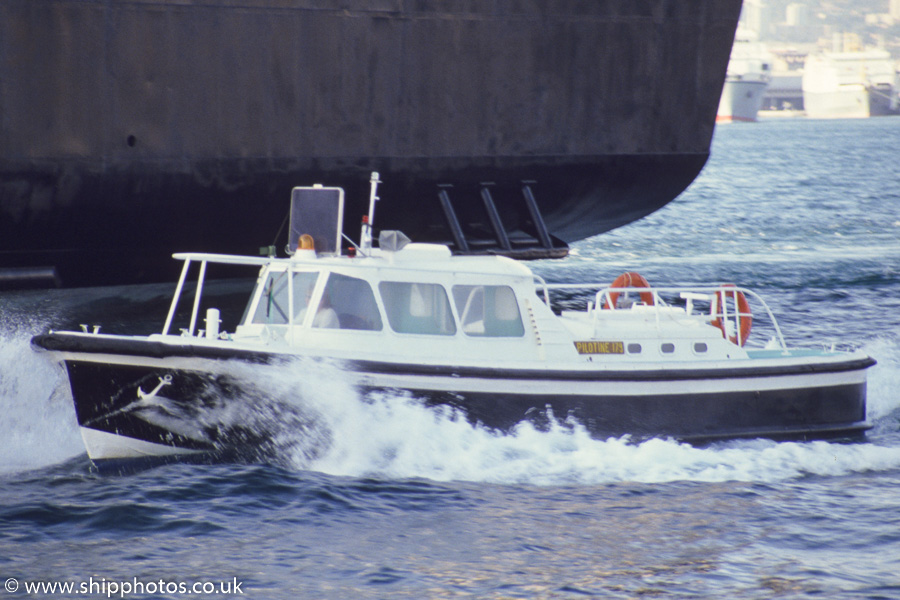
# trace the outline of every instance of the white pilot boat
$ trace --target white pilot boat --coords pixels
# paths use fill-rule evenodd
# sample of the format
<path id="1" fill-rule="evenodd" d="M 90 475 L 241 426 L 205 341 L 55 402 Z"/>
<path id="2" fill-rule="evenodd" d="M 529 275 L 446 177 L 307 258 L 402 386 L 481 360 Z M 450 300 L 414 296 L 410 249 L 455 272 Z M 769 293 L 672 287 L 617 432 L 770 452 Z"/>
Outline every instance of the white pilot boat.
<path id="1" fill-rule="evenodd" d="M 745 288 L 728 285 L 655 288 L 633 272 L 609 284 L 547 285 L 521 263 L 501 256 L 455 256 L 447 246 L 411 243 L 395 232 L 383 232 L 376 248 L 366 224 L 353 256 L 341 252 L 342 189 L 317 187 L 293 190 L 292 244 L 287 258 L 186 253 L 173 256 L 185 264 L 162 332 L 146 336 L 112 335 L 88 331 L 54 331 L 34 337 L 33 344 L 65 364 L 87 453 L 97 466 L 133 460 L 231 459 L 254 445 L 266 445 L 265 434 L 233 419 L 234 409 L 259 400 L 231 374 L 234 361 L 253 363 L 261 369 L 305 368 L 309 359 L 335 361 L 362 395 L 397 390 L 430 406 L 449 406 L 482 426 L 507 432 L 522 421 L 580 423 L 595 436 L 670 437 L 691 442 L 743 437 L 813 438 L 858 436 L 866 430 L 866 369 L 875 362 L 862 352 L 787 347 L 774 316 L 759 296 Z M 254 269 L 259 276 L 242 318 L 232 331 L 219 331 L 219 312 L 202 295 L 207 267 L 214 264 Z M 549 303 L 552 288 L 590 289 L 586 310 L 555 312 Z M 277 419 L 291 428 L 309 426 L 294 405 L 285 404 Z M 198 273 L 191 310 L 179 312 L 179 302 L 191 273 Z M 752 323 L 766 332 L 764 346 L 747 345 Z M 373 210 L 378 174 L 374 174 L 370 214 Z M 227 423 L 216 415 L 232 414 Z"/>

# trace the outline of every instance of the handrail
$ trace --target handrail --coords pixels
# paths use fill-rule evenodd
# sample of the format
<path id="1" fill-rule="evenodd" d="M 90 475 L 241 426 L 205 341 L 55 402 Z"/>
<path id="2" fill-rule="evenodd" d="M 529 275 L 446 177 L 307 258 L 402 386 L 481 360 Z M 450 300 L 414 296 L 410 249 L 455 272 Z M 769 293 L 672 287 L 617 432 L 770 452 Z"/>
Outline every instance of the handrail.
<path id="1" fill-rule="evenodd" d="M 184 263 L 168 314 L 163 328 L 162 335 L 168 335 L 168 333 L 175 315 L 186 278 L 190 267 L 191 261 L 190 257 L 184 257 Z"/>
<path id="2" fill-rule="evenodd" d="M 594 313 L 595 325 L 599 315 L 598 307 L 602 306 L 602 299 L 611 292 L 620 293 L 653 293 L 654 305 L 646 308 L 655 310 L 657 321 L 660 316 L 660 309 L 669 305 L 659 294 L 668 294 L 695 293 L 710 295 L 710 300 L 718 293 L 732 294 L 743 293 L 746 297 L 754 299 L 764 310 L 775 331 L 776 339 L 782 350 L 787 350 L 787 346 L 781 329 L 773 312 L 763 298 L 755 292 L 746 288 L 729 285 L 697 285 L 654 287 L 610 287 L 609 283 L 578 283 L 574 284 L 545 284 L 545 294 L 547 289 L 578 289 L 601 288 L 595 295 L 594 305 Z M 737 318 L 752 315 L 738 314 Z M 722 319 L 729 318 L 727 314 Z M 738 332 L 740 323 L 738 319 Z"/>
<path id="3" fill-rule="evenodd" d="M 197 278 L 191 315 L 188 328 L 182 330 L 182 335 L 193 336 L 199 319 L 199 310 L 208 263 L 229 265 L 248 266 L 262 266 L 274 262 L 281 262 L 290 265 L 290 259 L 273 259 L 269 257 L 261 257 L 193 252 L 172 254 L 173 258 L 184 262 L 178 282 L 175 289 L 161 335 L 169 335 L 184 289 L 193 262 L 200 262 L 200 269 Z"/>
<path id="4" fill-rule="evenodd" d="M 190 324 L 188 332 L 188 336 L 193 336 L 197 321 L 200 303 L 207 265 L 207 261 L 203 260 L 200 264 L 200 269 L 194 300 Z"/>
<path id="5" fill-rule="evenodd" d="M 777 340 L 782 350 L 788 350 L 780 327 L 774 314 L 763 298 L 755 292 L 746 288 L 729 285 L 719 285 L 717 286 L 686 286 L 643 288 L 606 288 L 597 293 L 598 303 L 603 294 L 607 294 L 613 290 L 617 292 L 645 292 L 650 291 L 654 294 L 655 306 L 658 314 L 658 308 L 665 305 L 658 293 L 692 293 L 707 294 L 714 296 L 721 293 L 730 294 L 742 293 L 758 302 L 763 308 L 775 330 Z M 737 314 L 738 331 L 740 325 L 739 320 L 740 316 L 752 316 Z M 723 321 L 729 315 L 723 314 Z"/>
<path id="6" fill-rule="evenodd" d="M 548 285 L 544 278 L 536 274 L 532 274 L 536 284 L 540 284 L 540 286 L 543 290 L 544 303 L 548 306 L 550 306 L 549 293 L 548 289 L 551 289 L 552 285 Z"/>
<path id="7" fill-rule="evenodd" d="M 172 255 L 174 259 L 188 262 L 193 261 L 202 261 L 220 264 L 226 264 L 256 266 L 262 266 L 274 262 L 286 262 L 291 259 L 275 259 L 265 256 L 252 256 L 234 255 L 188 252 L 190 253 L 176 253 Z"/>

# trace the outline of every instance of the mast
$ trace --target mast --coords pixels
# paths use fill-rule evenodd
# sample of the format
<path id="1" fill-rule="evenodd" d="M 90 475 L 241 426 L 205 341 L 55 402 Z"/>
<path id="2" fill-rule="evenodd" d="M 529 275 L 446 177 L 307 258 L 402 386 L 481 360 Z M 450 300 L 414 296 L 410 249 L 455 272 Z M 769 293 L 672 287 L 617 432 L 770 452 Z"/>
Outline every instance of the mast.
<path id="1" fill-rule="evenodd" d="M 377 195 L 377 188 L 380 183 L 378 172 L 373 171 L 371 175 L 370 182 L 369 211 L 367 215 L 363 217 L 362 229 L 360 236 L 360 249 L 364 252 L 372 248 L 372 226 L 374 222 L 374 215 L 376 202 L 380 199 Z"/>

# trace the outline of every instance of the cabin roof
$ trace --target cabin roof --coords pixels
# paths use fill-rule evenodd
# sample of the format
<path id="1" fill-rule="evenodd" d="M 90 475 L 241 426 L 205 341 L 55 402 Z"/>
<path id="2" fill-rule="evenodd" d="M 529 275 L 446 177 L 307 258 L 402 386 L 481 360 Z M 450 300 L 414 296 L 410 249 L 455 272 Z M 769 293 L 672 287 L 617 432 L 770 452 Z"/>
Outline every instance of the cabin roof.
<path id="1" fill-rule="evenodd" d="M 529 279 L 534 276 L 529 268 L 510 258 L 492 255 L 478 256 L 454 256 L 445 245 L 412 243 L 395 252 L 372 249 L 369 256 L 358 257 L 318 255 L 311 251 L 299 251 L 291 258 L 281 258 L 199 253 L 180 253 L 172 255 L 175 259 L 222 264 L 253 266 L 308 268 L 345 271 L 350 270 L 386 269 L 415 272 L 427 271 L 435 273 L 466 273 Z"/>

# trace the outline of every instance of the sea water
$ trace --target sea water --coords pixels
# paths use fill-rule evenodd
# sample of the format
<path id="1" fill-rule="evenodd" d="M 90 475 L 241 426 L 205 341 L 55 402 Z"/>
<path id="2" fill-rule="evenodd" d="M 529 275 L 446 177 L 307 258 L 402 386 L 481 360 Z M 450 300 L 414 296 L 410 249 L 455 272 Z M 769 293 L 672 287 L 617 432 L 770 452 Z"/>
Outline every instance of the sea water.
<path id="1" fill-rule="evenodd" d="M 52 326 L 102 323 L 105 331 L 159 328 L 147 315 L 163 315 L 172 285 L 114 289 L 8 293 L 0 297 L 0 578 L 8 597 L 72 597 L 431 598 L 900 598 L 900 160 L 900 117 L 851 121 L 784 120 L 722 126 L 716 130 L 711 159 L 699 177 L 676 201 L 640 222 L 574 245 L 572 257 L 532 265 L 547 281 L 610 281 L 622 271 L 638 270 L 655 285 L 729 281 L 759 290 L 778 316 L 790 345 L 831 344 L 860 347 L 879 362 L 869 373 L 869 415 L 875 427 L 862 443 L 735 441 L 697 448 L 670 440 L 593 439 L 576 426 L 539 431 L 525 424 L 509 435 L 498 435 L 446 413 L 427 410 L 408 397 L 384 397 L 364 404 L 333 365 L 263 374 L 237 364 L 238 375 L 281 397 L 291 397 L 316 420 L 312 431 L 286 438 L 279 454 L 263 465 L 171 465 L 128 475 L 100 476 L 91 469 L 83 449 L 63 372 L 29 347 L 30 336 Z M 561 301 L 583 307 L 585 298 L 571 297 Z"/>

